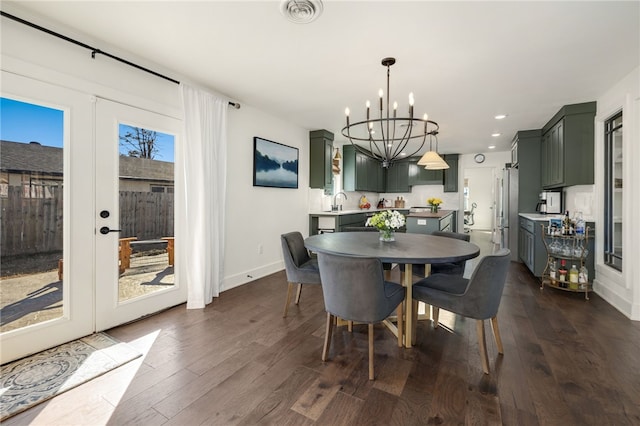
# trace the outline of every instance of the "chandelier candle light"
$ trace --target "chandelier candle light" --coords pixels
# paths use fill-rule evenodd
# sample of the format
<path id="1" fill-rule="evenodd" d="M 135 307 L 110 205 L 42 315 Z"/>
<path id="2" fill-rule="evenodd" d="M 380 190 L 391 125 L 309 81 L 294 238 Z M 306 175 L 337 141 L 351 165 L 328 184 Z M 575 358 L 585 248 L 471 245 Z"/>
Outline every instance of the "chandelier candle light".
<path id="1" fill-rule="evenodd" d="M 379 230 L 380 234 L 380 241 L 388 242 L 395 241 L 395 230 L 402 228 L 405 224 L 405 217 L 397 211 L 386 210 L 381 212 L 380 212 L 367 219 L 365 226 L 372 226 Z"/>
<path id="2" fill-rule="evenodd" d="M 398 117 L 397 110 L 398 106 L 397 102 L 393 102 L 393 112 L 391 112 L 390 95 L 390 67 L 396 62 L 395 58 L 388 57 L 382 60 L 382 65 L 387 67 L 386 111 L 384 107 L 384 93 L 382 89 L 379 90 L 379 118 L 371 118 L 370 113 L 371 102 L 366 101 L 366 120 L 350 123 L 350 108 L 345 108 L 346 120 L 346 125 L 342 130 L 342 135 L 347 137 L 356 150 L 366 156 L 380 162 L 383 168 L 387 168 L 396 162 L 407 160 L 420 151 L 425 144 L 427 135 L 437 135 L 439 128 L 437 123 L 428 119 L 426 112 L 422 119 L 414 117 L 414 94 L 409 92 L 409 117 Z M 410 142 L 416 142 L 412 145 L 421 144 L 411 154 L 407 154 L 404 150 L 409 147 Z M 368 142 L 368 150 L 359 145 L 358 142 Z"/>

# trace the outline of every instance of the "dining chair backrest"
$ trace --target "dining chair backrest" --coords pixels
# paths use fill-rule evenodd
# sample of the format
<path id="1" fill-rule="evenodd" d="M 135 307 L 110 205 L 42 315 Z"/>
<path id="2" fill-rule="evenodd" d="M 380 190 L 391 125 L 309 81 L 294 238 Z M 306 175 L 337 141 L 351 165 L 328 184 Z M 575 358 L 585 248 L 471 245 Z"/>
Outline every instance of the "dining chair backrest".
<path id="1" fill-rule="evenodd" d="M 342 228 L 343 233 L 344 232 L 378 232 L 380 231 L 376 228 L 372 226 L 346 226 Z M 405 233 L 406 231 L 406 226 L 404 226 L 400 228 L 395 230 L 395 232 L 400 233 Z"/>
<path id="2" fill-rule="evenodd" d="M 294 231 L 282 235 L 281 239 L 285 261 L 285 267 L 288 261 L 292 262 L 292 265 L 299 267 L 310 259 L 308 252 L 304 244 L 304 240 L 300 232 Z"/>
<path id="3" fill-rule="evenodd" d="M 487 319 L 495 317 L 497 313 L 504 288 L 507 274 L 510 262 L 510 249 L 502 249 L 497 252 L 486 256 L 482 258 L 470 277 L 466 292 L 460 298 L 460 302 L 462 303 L 461 314 L 475 319 Z"/>
<path id="4" fill-rule="evenodd" d="M 342 228 L 343 233 L 344 232 L 378 232 L 378 231 L 375 227 L 369 226 L 347 226 Z"/>
<path id="5" fill-rule="evenodd" d="M 381 261 L 377 258 L 359 257 L 318 253 L 318 259 L 326 311 L 338 317 L 349 320 L 368 323 L 375 323 L 384 320 L 398 305 L 404 298 L 404 289 L 397 284 L 385 283 Z M 388 294 L 391 290 L 395 294 Z M 402 295 L 398 294 L 400 289 Z"/>
<path id="6" fill-rule="evenodd" d="M 281 235 L 281 241 L 286 274 L 288 282 L 304 284 L 320 284 L 320 277 L 316 259 L 311 258 L 304 244 L 304 240 L 300 232 L 295 231 Z"/>
<path id="7" fill-rule="evenodd" d="M 451 275 L 463 276 L 465 271 L 466 261 L 463 261 L 438 264 L 431 265 L 431 273 L 445 273 Z M 456 239 L 467 242 L 470 242 L 470 235 L 467 234 L 445 231 L 433 231 L 431 235 L 436 236 Z M 414 274 L 424 276 L 424 265 L 414 265 Z"/>
<path id="8" fill-rule="evenodd" d="M 433 231 L 431 235 L 458 239 L 461 240 L 468 242 L 470 241 L 470 234 L 452 232 L 446 231 Z"/>

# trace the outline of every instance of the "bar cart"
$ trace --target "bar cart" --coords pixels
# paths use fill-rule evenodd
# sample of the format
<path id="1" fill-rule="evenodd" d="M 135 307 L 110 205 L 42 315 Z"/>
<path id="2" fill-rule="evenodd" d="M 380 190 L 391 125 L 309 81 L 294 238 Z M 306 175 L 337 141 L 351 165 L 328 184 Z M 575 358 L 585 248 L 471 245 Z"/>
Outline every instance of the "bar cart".
<path id="1" fill-rule="evenodd" d="M 589 254 L 589 239 L 593 238 L 593 230 L 590 226 L 586 226 L 584 235 L 561 235 L 550 233 L 545 224 L 541 224 L 543 243 L 547 252 L 547 263 L 541 277 L 541 291 L 546 286 L 570 292 L 584 293 L 585 299 L 589 300 L 589 292 L 593 291 L 593 283 L 589 276 L 589 272 L 586 266 L 586 261 Z"/>

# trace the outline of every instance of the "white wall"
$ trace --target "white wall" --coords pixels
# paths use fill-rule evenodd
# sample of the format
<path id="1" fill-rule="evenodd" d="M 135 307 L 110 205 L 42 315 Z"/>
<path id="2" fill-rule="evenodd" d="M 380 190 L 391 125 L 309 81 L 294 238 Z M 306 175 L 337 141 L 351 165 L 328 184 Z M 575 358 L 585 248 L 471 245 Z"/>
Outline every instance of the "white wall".
<path id="1" fill-rule="evenodd" d="M 637 164 L 640 157 L 640 87 L 640 67 L 634 70 L 597 100 L 595 152 L 595 206 L 603 206 L 604 199 L 604 122 L 619 110 L 623 111 L 623 248 L 623 271 L 619 272 L 605 265 L 603 259 L 603 247 L 604 235 L 602 227 L 596 227 L 596 276 L 594 291 L 631 319 L 640 320 L 640 190 L 640 169 Z M 598 224 L 604 223 L 604 214 L 601 208 L 594 211 Z"/>
<path id="2" fill-rule="evenodd" d="M 473 180 L 470 197 L 470 202 L 476 202 L 478 206 L 474 212 L 474 218 L 475 224 L 472 229 L 477 229 L 492 230 L 495 225 L 493 218 L 495 215 L 497 198 L 501 195 L 496 192 L 495 183 L 497 178 L 501 178 L 502 170 L 507 162 L 511 162 L 511 155 L 510 151 L 493 151 L 483 153 L 485 156 L 485 161 L 479 164 L 475 162 L 474 158 L 476 154 L 465 154 L 460 157 L 460 163 L 462 179 L 460 186 L 460 191 L 461 203 L 463 199 L 464 178 L 469 178 Z M 471 205 L 467 206 L 470 210 Z"/>
<path id="3" fill-rule="evenodd" d="M 302 128 L 291 125 L 281 119 L 271 116 L 264 112 L 243 104 L 240 110 L 230 112 L 228 126 L 228 157 L 226 227 L 225 276 L 222 288 L 224 290 L 283 269 L 282 251 L 280 243 L 280 235 L 287 232 L 300 231 L 304 236 L 308 235 L 309 173 L 309 132 Z M 253 136 L 257 136 L 299 149 L 299 176 L 298 189 L 253 187 L 252 175 L 253 159 Z"/>

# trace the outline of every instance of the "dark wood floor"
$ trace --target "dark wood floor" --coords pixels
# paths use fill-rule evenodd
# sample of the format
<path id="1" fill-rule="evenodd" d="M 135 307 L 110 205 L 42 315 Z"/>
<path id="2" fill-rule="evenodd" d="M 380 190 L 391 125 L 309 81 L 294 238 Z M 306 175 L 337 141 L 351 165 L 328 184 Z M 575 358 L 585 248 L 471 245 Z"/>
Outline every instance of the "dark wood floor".
<path id="1" fill-rule="evenodd" d="M 417 347 L 400 350 L 392 334 L 382 326 L 376 326 L 376 381 L 368 381 L 366 326 L 355 326 L 352 334 L 341 328 L 334 333 L 330 362 L 320 361 L 325 317 L 320 286 L 309 286 L 304 289 L 300 306 L 293 306 L 285 320 L 281 316 L 286 289 L 285 273 L 278 273 L 226 292 L 204 310 L 186 310 L 184 305 L 108 332 L 146 352 L 144 357 L 8 420 L 5 424 L 88 424 L 197 425 L 201 424 L 348 425 L 504 424 L 509 425 L 640 425 L 640 323 L 632 322 L 594 294 L 588 302 L 580 295 L 548 289 L 541 292 L 536 281 L 521 264 L 512 264 L 498 317 L 505 350 L 504 356 L 498 356 L 490 330 L 488 343 L 492 374 L 488 376 L 482 373 L 474 322 L 441 312 L 442 327 L 434 330 L 426 320 L 419 323 Z"/>

